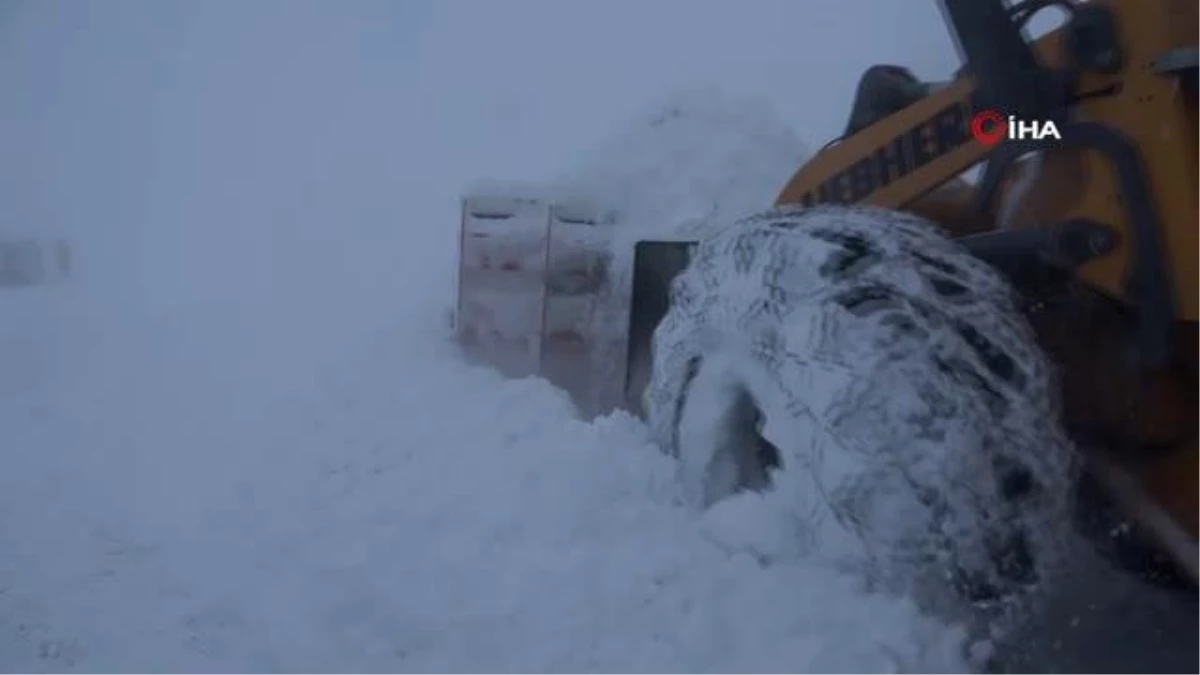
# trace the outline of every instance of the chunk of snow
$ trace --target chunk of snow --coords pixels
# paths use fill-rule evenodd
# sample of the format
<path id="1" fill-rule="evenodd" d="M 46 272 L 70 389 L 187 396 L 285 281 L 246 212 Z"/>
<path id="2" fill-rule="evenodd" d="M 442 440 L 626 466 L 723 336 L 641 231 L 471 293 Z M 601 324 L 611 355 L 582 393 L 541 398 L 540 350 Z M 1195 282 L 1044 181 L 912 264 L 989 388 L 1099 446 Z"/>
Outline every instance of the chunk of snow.
<path id="1" fill-rule="evenodd" d="M 757 99 L 733 97 L 711 88 L 677 92 L 658 103 L 597 149 L 578 166 L 550 184 L 548 189 L 553 195 L 582 196 L 615 210 L 618 229 L 636 236 L 648 237 L 677 235 L 687 224 L 725 221 L 770 206 L 791 175 L 812 154 L 787 123 L 776 116 L 769 103 Z"/>

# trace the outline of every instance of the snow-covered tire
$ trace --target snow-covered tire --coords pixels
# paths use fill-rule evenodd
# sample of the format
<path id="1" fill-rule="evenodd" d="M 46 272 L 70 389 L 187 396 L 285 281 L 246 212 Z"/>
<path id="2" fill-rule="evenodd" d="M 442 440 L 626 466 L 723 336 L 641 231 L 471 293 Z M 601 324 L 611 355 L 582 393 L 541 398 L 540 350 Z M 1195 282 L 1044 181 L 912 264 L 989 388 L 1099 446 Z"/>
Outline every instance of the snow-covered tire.
<path id="1" fill-rule="evenodd" d="M 765 496 L 786 500 L 813 536 L 839 539 L 876 579 L 912 583 L 913 574 L 949 581 L 943 585 L 973 598 L 1000 596 L 1033 580 L 1064 523 L 1074 460 L 1059 425 L 1052 369 L 1038 348 L 1005 279 L 917 216 L 867 207 L 780 208 L 740 220 L 701 244 L 689 266 L 673 283 L 671 307 L 654 335 L 654 368 L 644 401 L 649 424 L 661 445 L 678 456 L 685 483 L 704 506 L 738 491 L 770 482 Z"/>

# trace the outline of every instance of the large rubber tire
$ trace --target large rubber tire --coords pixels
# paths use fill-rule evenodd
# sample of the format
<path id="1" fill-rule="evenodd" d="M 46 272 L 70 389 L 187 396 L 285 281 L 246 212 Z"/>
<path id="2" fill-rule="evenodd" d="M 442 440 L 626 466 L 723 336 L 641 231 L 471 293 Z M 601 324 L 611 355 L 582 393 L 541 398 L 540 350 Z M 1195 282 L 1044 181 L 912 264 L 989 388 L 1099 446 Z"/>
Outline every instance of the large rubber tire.
<path id="1" fill-rule="evenodd" d="M 700 245 L 688 268 L 673 283 L 671 308 L 654 333 L 654 369 L 645 394 L 646 417 L 659 442 L 679 457 L 683 478 L 701 504 L 708 505 L 736 491 L 771 486 L 764 494 L 788 502 L 811 535 L 836 544 L 880 582 L 909 584 L 922 577 L 973 600 L 993 599 L 1033 585 L 1067 523 L 1069 486 L 1076 462 L 1059 424 L 1052 371 L 1021 315 L 1014 295 L 1001 276 L 917 216 L 865 207 L 774 210 L 741 220 Z"/>

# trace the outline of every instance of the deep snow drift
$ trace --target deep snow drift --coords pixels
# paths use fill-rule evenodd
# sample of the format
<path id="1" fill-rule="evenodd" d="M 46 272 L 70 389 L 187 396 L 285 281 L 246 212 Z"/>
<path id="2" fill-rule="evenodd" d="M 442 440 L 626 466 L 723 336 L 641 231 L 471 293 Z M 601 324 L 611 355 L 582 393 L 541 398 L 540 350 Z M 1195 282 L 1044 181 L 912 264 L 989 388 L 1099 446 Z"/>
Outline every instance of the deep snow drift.
<path id="1" fill-rule="evenodd" d="M 488 371 L 464 367 L 436 336 L 393 334 L 356 375 L 243 429 L 224 429 L 194 401 L 154 401 L 169 382 L 94 382 L 90 395 L 5 405 L 5 428 L 16 430 L 21 462 L 3 477 L 4 621 L 0 650 L 5 670 L 500 670 L 955 670 L 959 634 L 920 616 L 905 601 L 869 596 L 813 558 L 762 567 L 745 550 L 748 545 L 775 545 L 776 531 L 747 532 L 745 521 L 700 516 L 677 505 L 672 464 L 648 444 L 642 426 L 620 415 L 590 425 L 577 421 L 561 395 L 539 381 L 502 381 Z M 172 427 L 141 425 L 143 414 L 171 420 Z"/>
<path id="2" fill-rule="evenodd" d="M 4 369 L 25 379 L 6 382 L 0 415 L 5 434 L 5 470 L 0 473 L 0 664 L 2 670 L 598 671 L 951 671 L 964 669 L 965 632 L 921 614 L 909 599 L 868 594 L 858 578 L 840 572 L 818 552 L 793 552 L 786 523 L 763 519 L 752 497 L 703 513 L 683 505 L 673 462 L 651 445 L 645 426 L 621 413 L 584 423 L 563 394 L 540 380 L 504 381 L 492 371 L 463 364 L 444 331 L 445 269 L 429 269 L 428 283 L 393 305 L 398 328 L 379 336 L 355 366 L 255 415 L 235 415 L 227 383 L 202 376 L 179 343 L 133 324 L 112 335 L 88 332 L 82 286 L 0 297 L 7 317 Z M 721 189 L 731 203 L 756 199 L 775 186 L 697 181 L 697 193 Z M 762 115 L 710 96 L 705 119 L 744 119 L 755 129 Z M 645 156 L 663 159 L 647 173 L 685 176 L 690 164 L 674 153 L 642 147 Z M 702 125 L 695 145 L 740 144 L 747 126 L 716 139 L 722 125 Z M 748 150 L 724 168 L 739 176 L 757 160 Z M 624 146 L 609 155 L 635 166 L 640 148 Z M 670 207 L 637 206 L 655 219 L 672 217 Z M 791 552 L 763 562 L 762 551 Z"/>
<path id="3" fill-rule="evenodd" d="M 560 393 L 539 381 L 511 381 L 463 364 L 442 331 L 449 302 L 455 197 L 463 179 L 489 174 L 539 177 L 570 164 L 597 82 L 629 84 L 607 95 L 642 100 L 668 83 L 732 63 L 717 79 L 732 79 L 777 55 L 761 81 L 773 88 L 815 52 L 775 54 L 833 29 L 864 43 L 919 47 L 940 25 L 908 35 L 889 24 L 874 41 L 860 34 L 861 17 L 835 3 L 828 24 L 764 0 L 754 12 L 706 10 L 703 29 L 654 76 L 629 83 L 661 49 L 661 38 L 693 4 L 588 4 L 602 26 L 635 25 L 628 52 L 586 49 L 587 69 L 532 78 L 539 88 L 515 88 L 510 73 L 545 62 L 547 40 L 569 56 L 578 38 L 545 22 L 514 36 L 534 16 L 572 26 L 560 3 L 391 5 L 363 1 L 341 14 L 317 2 L 172 4 L 126 0 L 86 13 L 73 2 L 36 1 L 0 11 L 4 79 L 26 95 L 3 98 L 4 143 L 25 161 L 0 163 L 5 219 L 64 229 L 79 244 L 80 272 L 75 285 L 0 298 L 0 673 L 117 675 L 410 674 L 964 674 L 962 631 L 920 614 L 907 599 L 872 596 L 819 558 L 790 550 L 786 527 L 765 519 L 751 497 L 704 515 L 680 504 L 674 468 L 635 421 L 620 415 L 582 423 Z M 706 37 L 735 32 L 758 49 L 714 54 Z M 860 51 L 845 63 L 844 95 L 861 65 L 883 56 Z M 707 214 L 641 203 L 651 220 Z M 833 127 L 844 105 L 822 100 L 820 115 Z M 892 2 L 878 21 L 909 15 L 907 2 Z M 575 84 L 561 101 L 543 85 L 565 79 Z M 602 127 L 625 112 L 618 105 L 589 118 Z M 791 100 L 792 110 L 814 109 L 810 87 Z M 486 46 L 466 54 L 460 29 Z M 761 550 L 785 553 L 763 567 Z M 666 165 L 659 171 L 683 176 L 689 167 Z M 620 78 L 604 68 L 621 57 Z"/>

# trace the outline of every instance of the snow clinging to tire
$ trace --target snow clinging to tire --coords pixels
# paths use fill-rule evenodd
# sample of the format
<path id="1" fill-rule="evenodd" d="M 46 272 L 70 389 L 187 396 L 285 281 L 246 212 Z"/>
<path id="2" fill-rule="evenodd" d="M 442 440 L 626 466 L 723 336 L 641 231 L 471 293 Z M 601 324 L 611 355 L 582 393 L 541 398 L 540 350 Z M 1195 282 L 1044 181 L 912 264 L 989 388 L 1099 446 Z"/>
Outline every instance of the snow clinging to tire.
<path id="1" fill-rule="evenodd" d="M 918 217 L 869 207 L 780 208 L 739 220 L 701 243 L 690 265 L 674 282 L 671 308 L 654 335 L 655 368 L 644 398 L 650 426 L 660 444 L 679 457 L 683 479 L 701 504 L 711 504 L 743 488 L 772 483 L 765 497 L 797 517 L 798 534 L 885 587 L 909 590 L 924 582 L 971 600 L 993 599 L 1033 585 L 1053 563 L 1058 535 L 1049 523 L 1061 523 L 1073 465 L 1071 450 L 1055 421 L 1052 373 L 1016 307 L 1014 295 L 1001 277 Z"/>

